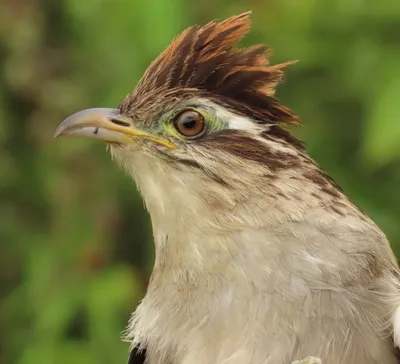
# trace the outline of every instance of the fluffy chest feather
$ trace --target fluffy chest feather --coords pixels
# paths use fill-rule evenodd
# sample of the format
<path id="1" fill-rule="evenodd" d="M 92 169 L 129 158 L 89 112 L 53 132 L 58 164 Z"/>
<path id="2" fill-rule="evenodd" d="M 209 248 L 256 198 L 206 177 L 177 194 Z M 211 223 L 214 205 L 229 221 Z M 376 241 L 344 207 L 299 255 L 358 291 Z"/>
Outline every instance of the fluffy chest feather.
<path id="1" fill-rule="evenodd" d="M 172 253 L 169 249 L 175 236 L 171 234 L 165 243 L 163 254 L 157 260 L 147 295 L 137 310 L 131 323 L 130 330 L 134 344 L 141 343 L 147 347 L 150 364 L 167 363 L 181 364 L 220 363 L 228 364 L 273 363 L 288 363 L 297 358 L 314 355 L 324 358 L 326 363 L 336 363 L 336 358 L 341 358 L 342 363 L 353 363 L 361 358 L 366 363 L 379 363 L 383 356 L 388 364 L 394 362 L 389 341 L 386 341 L 392 313 L 399 302 L 394 282 L 389 275 L 379 278 L 367 278 L 367 269 L 363 262 L 353 262 L 359 267 L 349 266 L 346 257 L 337 252 L 333 259 L 324 258 L 316 254 L 301 250 L 297 239 L 281 241 L 281 248 L 276 247 L 276 240 L 271 233 L 251 231 L 221 235 L 216 239 L 215 234 L 187 235 L 188 240 L 180 242 L 181 254 Z M 327 238 L 321 238 L 321 244 L 327 244 Z M 365 352 L 365 339 L 370 344 Z M 317 243 L 316 237 L 309 242 Z M 360 274 L 358 279 L 351 275 Z M 359 268 L 358 273 L 350 271 Z M 346 267 L 349 274 L 343 272 Z"/>
<path id="2" fill-rule="evenodd" d="M 238 251 L 236 256 L 210 257 L 206 267 L 182 265 L 180 269 L 169 270 L 161 261 L 156 265 L 147 295 L 137 310 L 131 322 L 130 333 L 133 343 L 146 346 L 150 364 L 172 363 L 179 364 L 222 363 L 226 364 L 277 363 L 283 364 L 310 355 L 320 356 L 327 363 L 337 363 L 337 357 L 343 363 L 395 363 L 390 342 L 386 339 L 391 318 L 395 305 L 389 298 L 394 299 L 397 293 L 389 277 L 375 280 L 364 286 L 362 281 L 351 287 L 345 287 L 333 279 L 335 271 L 327 272 L 324 281 L 322 268 L 314 265 L 301 271 L 290 265 L 291 260 L 271 251 L 271 257 L 277 261 L 268 259 L 260 250 L 255 249 L 256 255 Z M 221 243 L 205 235 L 203 240 L 217 244 Z M 372 289 L 381 289 L 386 295 L 371 293 Z M 306 256 L 297 265 L 304 265 Z"/>
<path id="3" fill-rule="evenodd" d="M 271 196 L 277 192 L 267 188 L 234 198 L 227 191 L 221 192 L 221 186 L 206 184 L 194 174 L 185 174 L 185 178 L 150 159 L 143 157 L 132 162 L 138 173 L 133 173 L 144 197 L 152 219 L 156 249 L 156 261 L 146 296 L 134 314 L 128 329 L 128 338 L 136 345 L 146 347 L 148 364 L 201 364 L 205 363 L 228 364 L 286 364 L 310 355 L 322 358 L 324 364 L 382 363 L 395 363 L 393 344 L 387 337 L 390 333 L 392 316 L 400 302 L 394 277 L 392 256 L 382 233 L 355 208 L 349 204 L 345 215 L 328 209 L 317 200 L 302 198 L 302 194 L 312 196 L 309 186 L 303 184 L 301 189 L 291 180 L 292 185 L 287 186 L 288 196 L 296 199 L 298 205 L 293 205 L 293 199 L 281 199 L 278 204 Z M 218 201 L 212 196 L 222 196 Z"/>

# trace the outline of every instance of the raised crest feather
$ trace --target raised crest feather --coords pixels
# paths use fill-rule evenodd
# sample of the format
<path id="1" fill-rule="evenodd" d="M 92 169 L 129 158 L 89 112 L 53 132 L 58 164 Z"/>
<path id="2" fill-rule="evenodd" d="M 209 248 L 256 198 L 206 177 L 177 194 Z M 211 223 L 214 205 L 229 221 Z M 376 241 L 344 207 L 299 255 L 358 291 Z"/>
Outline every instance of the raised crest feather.
<path id="1" fill-rule="evenodd" d="M 251 25 L 250 18 L 251 12 L 247 12 L 236 16 L 233 16 L 221 22 L 212 21 L 204 26 L 192 26 L 176 37 L 163 53 L 156 59 L 150 65 L 132 93 L 120 105 L 121 111 L 128 111 L 140 108 L 153 99 L 155 94 L 166 94 L 170 95 L 197 92 L 202 95 L 233 109 L 237 112 L 253 118 L 256 122 L 265 123 L 277 123 L 296 124 L 300 121 L 290 110 L 278 103 L 274 96 L 276 86 L 282 80 L 283 74 L 282 69 L 295 62 L 287 62 L 275 65 L 269 65 L 270 49 L 264 45 L 258 45 L 242 49 L 233 47 L 249 32 Z"/>

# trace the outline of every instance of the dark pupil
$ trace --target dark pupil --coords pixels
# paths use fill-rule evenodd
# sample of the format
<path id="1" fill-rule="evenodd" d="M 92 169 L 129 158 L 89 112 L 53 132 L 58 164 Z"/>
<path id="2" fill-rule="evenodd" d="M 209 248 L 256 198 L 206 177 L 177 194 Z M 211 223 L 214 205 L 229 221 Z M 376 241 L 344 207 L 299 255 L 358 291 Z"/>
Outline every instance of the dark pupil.
<path id="1" fill-rule="evenodd" d="M 182 126 L 186 129 L 192 129 L 196 127 L 197 120 L 196 116 L 192 115 L 189 115 L 185 116 L 182 122 Z"/>

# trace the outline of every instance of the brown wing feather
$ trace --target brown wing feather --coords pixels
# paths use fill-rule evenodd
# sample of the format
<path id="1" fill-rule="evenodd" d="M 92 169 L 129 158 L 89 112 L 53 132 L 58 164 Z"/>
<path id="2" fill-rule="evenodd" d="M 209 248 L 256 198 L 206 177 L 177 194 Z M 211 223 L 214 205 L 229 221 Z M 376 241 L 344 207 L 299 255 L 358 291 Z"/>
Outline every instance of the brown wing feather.
<path id="1" fill-rule="evenodd" d="M 136 347 L 131 350 L 127 364 L 145 364 L 146 360 L 146 349 L 140 350 Z"/>

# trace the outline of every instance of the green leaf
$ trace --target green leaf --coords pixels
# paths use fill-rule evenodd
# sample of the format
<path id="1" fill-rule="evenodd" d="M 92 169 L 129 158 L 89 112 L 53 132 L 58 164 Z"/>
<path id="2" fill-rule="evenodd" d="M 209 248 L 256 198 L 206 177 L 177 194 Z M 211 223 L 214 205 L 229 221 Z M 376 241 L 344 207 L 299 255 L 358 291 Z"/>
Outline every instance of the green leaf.
<path id="1" fill-rule="evenodd" d="M 390 58 L 397 61 L 385 65 L 382 71 L 383 75 L 381 82 L 377 82 L 376 90 L 370 90 L 374 98 L 368 111 L 368 117 L 366 121 L 364 141 L 362 148 L 362 152 L 365 160 L 372 168 L 377 168 L 383 165 L 391 163 L 396 159 L 400 158 L 400 116 L 399 112 L 400 96 L 400 78 L 398 58 L 400 54 L 393 54 Z M 379 73 L 375 76 L 379 78 Z"/>

